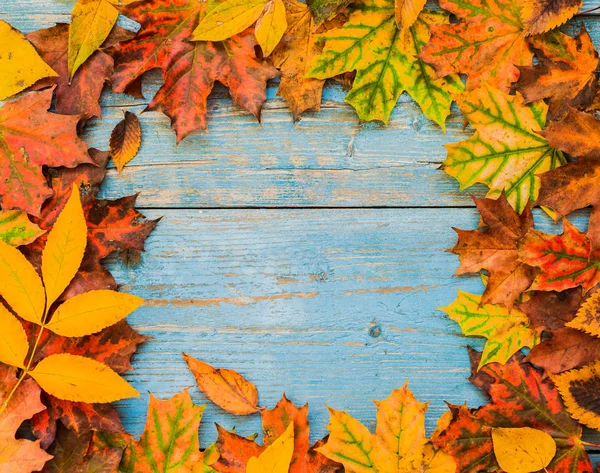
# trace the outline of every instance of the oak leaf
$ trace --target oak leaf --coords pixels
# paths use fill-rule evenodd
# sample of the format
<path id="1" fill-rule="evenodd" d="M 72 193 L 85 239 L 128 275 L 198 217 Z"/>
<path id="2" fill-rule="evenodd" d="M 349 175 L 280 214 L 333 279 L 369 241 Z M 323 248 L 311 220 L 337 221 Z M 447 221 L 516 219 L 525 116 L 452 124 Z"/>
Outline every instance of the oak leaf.
<path id="1" fill-rule="evenodd" d="M 274 408 L 270 410 L 266 409 L 261 412 L 262 424 L 264 432 L 264 443 L 267 447 L 283 434 L 290 423 L 294 423 L 294 450 L 290 466 L 289 473 L 335 473 L 342 466 L 328 459 L 317 451 L 319 443 L 311 448 L 309 441 L 310 429 L 308 418 L 308 405 L 298 408 L 284 395 Z"/>
<path id="2" fill-rule="evenodd" d="M 352 3 L 352 0 L 307 0 L 307 4 L 317 26 L 320 25 L 326 21 L 332 19 L 342 11 L 346 7 Z"/>
<path id="3" fill-rule="evenodd" d="M 346 473 L 401 473 L 407 471 L 426 471 L 431 468 L 438 473 L 453 473 L 456 469 L 456 465 L 452 458 L 427 441 L 425 436 L 424 417 L 427 405 L 418 402 L 405 384 L 403 388 L 394 390 L 388 399 L 377 403 L 377 419 L 376 434 L 371 434 L 368 429 L 345 412 L 330 409 L 329 437 L 324 446 L 317 450 L 327 457 L 344 465 Z M 431 438 L 438 436 L 437 431 Z M 439 422 L 444 423 L 443 417 Z"/>
<path id="4" fill-rule="evenodd" d="M 464 292 L 459 290 L 457 299 L 451 305 L 438 309 L 445 312 L 450 318 L 458 323 L 466 336 L 475 336 L 487 338 L 478 369 L 489 363 L 497 362 L 503 364 L 517 352 L 523 348 L 532 348 L 539 343 L 540 339 L 536 331 L 529 327 L 529 320 L 526 314 L 515 308 L 509 312 L 504 306 L 483 303 L 481 296 Z"/>
<path id="5" fill-rule="evenodd" d="M 572 417 L 587 426 L 596 429 L 600 429 L 600 410 L 598 404 L 598 391 L 600 388 L 600 361 L 596 361 L 580 369 L 574 370 L 552 377 L 563 399 L 568 410 Z"/>
<path id="6" fill-rule="evenodd" d="M 161 111 L 171 118 L 172 126 L 176 133 L 178 142 L 193 131 L 207 128 L 207 98 L 217 80 L 229 88 L 234 102 L 249 111 L 259 119 L 262 105 L 266 97 L 266 82 L 277 76 L 277 71 L 264 60 L 257 58 L 254 48 L 257 42 L 249 30 L 223 42 L 190 42 L 189 37 L 198 24 L 199 18 L 205 13 L 206 3 L 193 0 L 149 0 L 141 4 L 126 5 L 121 10 L 124 15 L 141 24 L 136 37 L 117 46 L 115 52 L 115 71 L 111 79 L 115 92 L 125 92 L 149 70 L 160 68 L 165 82 L 148 106 L 148 110 Z"/>
<path id="7" fill-rule="evenodd" d="M 481 216 L 481 224 L 478 230 L 469 231 L 454 229 L 458 235 L 458 243 L 448 251 L 459 255 L 460 266 L 454 275 L 461 275 L 486 270 L 489 274 L 485 290 L 481 298 L 481 304 L 503 304 L 511 310 L 515 301 L 532 283 L 537 273 L 536 269 L 520 261 L 518 257 L 517 241 L 534 227 L 533 216 L 529 207 L 525 208 L 520 217 L 511 207 L 503 192 L 497 200 L 472 198 Z"/>
<path id="8" fill-rule="evenodd" d="M 44 91 L 30 93 L 11 102 L 5 103 L 0 110 L 0 185 L 0 205 L 4 210 L 19 209 L 27 212 L 32 215 L 39 215 L 41 204 L 52 194 L 42 173 L 42 166 L 56 167 L 60 166 L 73 167 L 79 164 L 92 162 L 88 155 L 85 143 L 77 136 L 76 127 L 79 117 L 59 115 L 47 111 L 51 105 L 53 91 L 49 89 Z"/>
<path id="9" fill-rule="evenodd" d="M 136 115 L 126 110 L 124 119 L 117 124 L 111 133 L 110 142 L 110 146 L 111 156 L 119 172 L 123 170 L 124 166 L 132 160 L 136 156 L 141 144 L 141 129 L 139 121 Z"/>
<path id="10" fill-rule="evenodd" d="M 487 197 L 498 198 L 504 192 L 508 200 L 518 213 L 522 213 L 528 204 L 536 201 L 540 186 L 538 174 L 557 168 L 566 162 L 562 152 L 551 147 L 547 140 L 537 133 L 545 126 L 547 106 L 542 100 L 525 106 L 522 96 L 511 96 L 487 85 L 479 88 L 463 94 L 456 99 L 459 107 L 476 132 L 471 138 L 446 146 L 449 154 L 443 164 L 443 169 L 450 175 L 457 179 L 462 190 L 480 182 L 490 188 Z"/>
<path id="11" fill-rule="evenodd" d="M 228 431 L 221 426 L 217 425 L 218 438 L 216 443 L 216 447 L 219 455 L 219 459 L 210 465 L 217 471 L 223 473 L 246 473 L 247 465 L 251 457 L 257 457 L 263 452 L 265 447 L 259 445 L 254 441 Z"/>
<path id="12" fill-rule="evenodd" d="M 515 88 L 524 96 L 526 103 L 548 98 L 550 116 L 559 117 L 563 116 L 569 106 L 580 108 L 585 108 L 591 104 L 597 92 L 598 86 L 595 73 L 598 63 L 598 54 L 586 29 L 583 26 L 578 36 L 573 38 L 558 31 L 552 32 L 540 37 L 531 38 L 531 44 L 535 51 L 539 63 L 534 66 L 525 66 L 520 68 L 520 76 Z"/>
<path id="13" fill-rule="evenodd" d="M 520 14 L 525 26 L 525 35 L 533 35 L 546 32 L 563 24 L 576 14 L 584 0 L 527 0 L 522 2 Z"/>
<path id="14" fill-rule="evenodd" d="M 492 438 L 495 457 L 501 469 L 507 473 L 532 473 L 545 469 L 556 454 L 556 444 L 553 438 L 545 432 L 527 427 L 520 428 L 494 428 L 492 431 Z"/>
<path id="15" fill-rule="evenodd" d="M 167 400 L 158 400 L 151 393 L 145 429 L 139 441 L 133 440 L 123 455 L 123 461 L 120 467 L 123 473 L 152 473 L 158 471 L 177 471 L 177 473 L 191 473 L 193 467 L 201 458 L 198 431 L 204 407 L 196 406 L 192 401 L 189 392 L 185 390 Z"/>
<path id="16" fill-rule="evenodd" d="M 0 36 L 2 39 L 0 46 L 0 70 L 2 73 L 2 78 L 0 81 L 0 100 L 4 100 L 20 92 L 43 78 L 57 76 L 57 74 L 39 55 L 34 48 L 27 40 L 23 34 L 4 21 L 0 19 Z"/>
<path id="17" fill-rule="evenodd" d="M 246 473 L 288 473 L 294 450 L 294 423 L 290 422 L 283 434 L 276 439 L 257 457 L 251 457 L 248 462 Z"/>
<path id="18" fill-rule="evenodd" d="M 517 354 L 504 365 L 496 363 L 489 364 L 477 371 L 480 354 L 470 349 L 472 371 L 471 382 L 491 398 L 491 403 L 476 409 L 469 409 L 465 406 L 451 406 L 452 419 L 448 426 L 433 440 L 435 445 L 454 457 L 458 466 L 457 471 L 462 473 L 482 471 L 499 471 L 499 466 L 493 454 L 492 429 L 528 427 L 543 431 L 552 436 L 557 446 L 557 454 L 547 468 L 548 473 L 557 473 L 567 471 L 575 471 L 583 473 L 592 473 L 592 465 L 581 440 L 581 429 L 577 423 L 572 420 L 561 401 L 559 394 L 551 380 L 546 378 L 530 364 L 523 361 L 523 355 Z"/>
<path id="19" fill-rule="evenodd" d="M 258 392 L 254 384 L 250 382 L 233 370 L 225 369 L 216 369 L 209 365 L 199 360 L 192 358 L 184 353 L 183 356 L 201 391 L 214 403 L 226 411 L 236 415 L 248 415 L 256 412 L 260 410 L 258 406 Z"/>
<path id="20" fill-rule="evenodd" d="M 563 219 L 563 231 L 561 235 L 546 234 L 533 229 L 519 241 L 519 256 L 522 261 L 541 270 L 531 285 L 530 290 L 559 291 L 580 286 L 587 292 L 600 282 L 599 264 L 600 260 L 600 251 L 592 248 L 589 238 L 566 219 Z"/>
<path id="21" fill-rule="evenodd" d="M 107 38 L 117 21 L 119 14 L 115 0 L 78 0 L 73 9 L 69 31 L 68 46 L 68 78 L 70 82 L 79 68 L 87 61 L 90 56 L 100 48 Z"/>
<path id="22" fill-rule="evenodd" d="M 46 462 L 53 457 L 40 448 L 40 442 L 23 439 L 14 439 L 17 430 L 25 420 L 29 419 L 35 414 L 44 410 L 45 406 L 40 402 L 40 387 L 31 379 L 26 379 L 19 385 L 9 402 L 6 404 L 9 394 L 17 384 L 16 369 L 0 363 L 0 471 L 14 473 L 28 473 L 41 470 Z"/>
<path id="23" fill-rule="evenodd" d="M 450 114 L 451 94 L 460 92 L 464 87 L 457 76 L 435 78 L 433 69 L 415 57 L 429 38 L 430 25 L 448 23 L 448 16 L 442 12 L 423 11 L 412 26 L 402 31 L 398 30 L 395 21 L 393 0 L 364 0 L 352 11 L 347 22 L 340 28 L 330 30 L 319 36 L 325 43 L 321 54 L 313 58 L 307 77 L 325 79 L 356 70 L 356 76 L 352 88 L 344 99 L 355 108 L 360 119 L 364 121 L 378 120 L 387 123 L 400 95 L 405 91 L 418 103 L 426 116 L 445 129 L 445 119 Z"/>
<path id="24" fill-rule="evenodd" d="M 45 232 L 38 226 L 30 221 L 26 212 L 15 210 L 4 211 L 0 210 L 0 239 L 6 243 L 15 246 L 27 245 L 32 242 Z"/>
<path id="25" fill-rule="evenodd" d="M 467 74 L 467 90 L 475 89 L 485 82 L 507 93 L 512 85 L 519 77 L 519 70 L 517 66 L 526 66 L 531 65 L 533 55 L 523 33 L 525 27 L 520 17 L 521 0 L 440 0 L 440 6 L 460 19 L 460 23 L 436 25 L 432 26 L 431 39 L 423 48 L 419 56 L 424 61 L 434 67 L 439 78 L 454 73 Z"/>

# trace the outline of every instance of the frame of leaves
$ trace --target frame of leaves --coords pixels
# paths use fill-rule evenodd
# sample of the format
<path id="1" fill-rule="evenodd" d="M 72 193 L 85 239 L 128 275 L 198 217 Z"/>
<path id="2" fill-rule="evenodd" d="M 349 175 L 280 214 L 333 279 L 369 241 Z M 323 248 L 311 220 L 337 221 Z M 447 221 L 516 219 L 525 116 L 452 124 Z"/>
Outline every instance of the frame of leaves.
<path id="1" fill-rule="evenodd" d="M 597 73 L 598 55 L 585 28 L 574 38 L 556 29 L 579 11 L 582 0 L 439 0 L 440 9 L 425 9 L 425 0 L 312 0 L 306 5 L 295 0 L 140 0 L 78 0 L 69 25 L 58 25 L 24 35 L 0 20 L 0 101 L 21 94 L 0 109 L 0 472 L 69 472 L 324 473 L 477 472 L 593 472 L 586 447 L 600 447 L 582 440 L 582 425 L 600 430 L 600 218 L 600 123 L 594 115 L 600 108 Z M 299 408 L 285 397 L 271 410 L 260 407 L 257 388 L 239 374 L 183 355 L 201 390 L 217 405 L 235 415 L 261 414 L 264 431 L 263 445 L 217 426 L 218 442 L 202 450 L 197 433 L 203 409 L 193 404 L 187 390 L 164 402 L 151 396 L 146 429 L 138 441 L 127 434 L 110 402 L 138 393 L 118 375 L 128 370 L 137 346 L 145 340 L 123 320 L 143 301 L 121 292 L 101 261 L 115 251 L 134 257 L 156 224 L 135 211 L 136 195 L 112 201 L 96 199 L 110 156 L 120 171 L 136 155 L 142 139 L 138 117 L 128 112 L 111 136 L 109 153 L 88 148 L 78 135 L 90 118 L 100 116 L 99 98 L 108 79 L 115 91 L 140 96 L 142 74 L 160 68 L 165 82 L 147 108 L 168 114 L 178 141 L 206 125 L 206 100 L 217 80 L 227 86 L 236 104 L 260 118 L 267 81 L 280 75 L 280 92 L 295 119 L 308 110 L 319 110 L 325 79 L 341 80 L 350 87 L 346 99 L 362 121 L 387 121 L 400 95 L 406 91 L 442 130 L 454 100 L 475 132 L 471 138 L 448 146 L 443 169 L 465 188 L 480 182 L 490 189 L 486 198 L 473 198 L 482 222 L 476 230 L 458 230 L 458 243 L 450 250 L 461 259 L 457 274 L 482 274 L 486 288 L 482 295 L 462 293 L 442 311 L 458 323 L 465 335 L 487 338 L 482 354 L 470 349 L 473 384 L 489 396 L 489 403 L 476 409 L 452 404 L 428 440 L 423 427 L 427 405 L 417 401 L 406 384 L 377 405 L 377 426 L 374 434 L 345 412 L 331 409 L 328 439 L 309 445 L 308 406 Z M 563 222 L 563 234 L 553 235 L 536 231 L 531 209 L 535 204 Z M 570 212 L 592 206 L 588 229 L 584 234 L 565 218 Z M 120 13 L 140 23 L 137 34 L 115 26 Z M 31 430 L 28 439 L 14 436 L 27 419 Z"/>

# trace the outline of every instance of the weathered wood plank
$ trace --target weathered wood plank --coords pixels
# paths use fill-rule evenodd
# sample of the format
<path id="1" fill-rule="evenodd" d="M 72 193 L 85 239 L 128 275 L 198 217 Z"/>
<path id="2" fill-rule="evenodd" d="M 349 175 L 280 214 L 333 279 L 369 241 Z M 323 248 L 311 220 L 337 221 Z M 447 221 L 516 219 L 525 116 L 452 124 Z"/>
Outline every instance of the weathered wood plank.
<path id="1" fill-rule="evenodd" d="M 419 399 L 431 401 L 428 429 L 433 428 L 435 420 L 445 409 L 444 401 L 477 405 L 484 400 L 465 379 L 468 375 L 467 344 L 481 346 L 480 340 L 463 338 L 457 325 L 436 309 L 453 301 L 458 288 L 481 293 L 481 282 L 476 278 L 452 278 L 458 263 L 456 256 L 443 251 L 456 241 L 451 227 L 474 228 L 479 220 L 474 209 L 414 209 L 280 210 L 213 210 L 149 211 L 150 217 L 165 216 L 149 240 L 140 265 L 129 269 L 115 262 L 109 266 L 124 289 L 148 299 L 145 306 L 131 317 L 131 322 L 144 333 L 155 337 L 135 356 L 135 371 L 127 376 L 141 392 L 166 397 L 194 383 L 180 355 L 181 350 L 215 365 L 236 369 L 258 385 L 263 405 L 273 406 L 284 391 L 296 402 L 310 402 L 314 438 L 324 435 L 327 421 L 326 404 L 349 410 L 360 419 L 372 425 L 375 412 L 370 400 L 383 398 L 407 379 Z M 213 438 L 215 420 L 248 435 L 259 428 L 258 417 L 233 418 L 209 404 L 202 431 L 207 441 Z M 125 423 L 132 432 L 139 433 L 143 425 L 147 394 L 122 404 Z M 545 232 L 561 230 L 539 213 L 535 216 Z M 195 387 L 191 392 L 195 400 L 202 403 L 202 396 Z M 579 214 L 576 223 L 585 228 L 585 216 Z"/>

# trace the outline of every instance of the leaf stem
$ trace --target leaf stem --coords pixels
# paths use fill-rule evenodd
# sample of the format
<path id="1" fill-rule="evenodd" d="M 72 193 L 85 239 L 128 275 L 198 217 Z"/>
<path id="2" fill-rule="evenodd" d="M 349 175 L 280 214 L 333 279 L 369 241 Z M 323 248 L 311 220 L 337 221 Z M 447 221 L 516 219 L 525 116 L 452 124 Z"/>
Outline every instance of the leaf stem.
<path id="1" fill-rule="evenodd" d="M 600 444 L 597 444 L 584 441 L 581 441 L 581 443 L 585 446 L 591 447 L 594 448 L 600 449 Z"/>

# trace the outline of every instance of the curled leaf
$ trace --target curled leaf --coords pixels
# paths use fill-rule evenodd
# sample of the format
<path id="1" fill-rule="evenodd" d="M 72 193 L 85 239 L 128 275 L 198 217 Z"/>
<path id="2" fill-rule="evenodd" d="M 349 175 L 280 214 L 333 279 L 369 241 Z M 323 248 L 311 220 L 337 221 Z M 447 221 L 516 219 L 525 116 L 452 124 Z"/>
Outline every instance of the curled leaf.
<path id="1" fill-rule="evenodd" d="M 117 124 L 111 133 L 110 142 L 110 148 L 111 156 L 119 172 L 123 170 L 124 166 L 136 156 L 141 144 L 141 129 L 139 121 L 136 115 L 126 110 L 124 119 Z"/>

